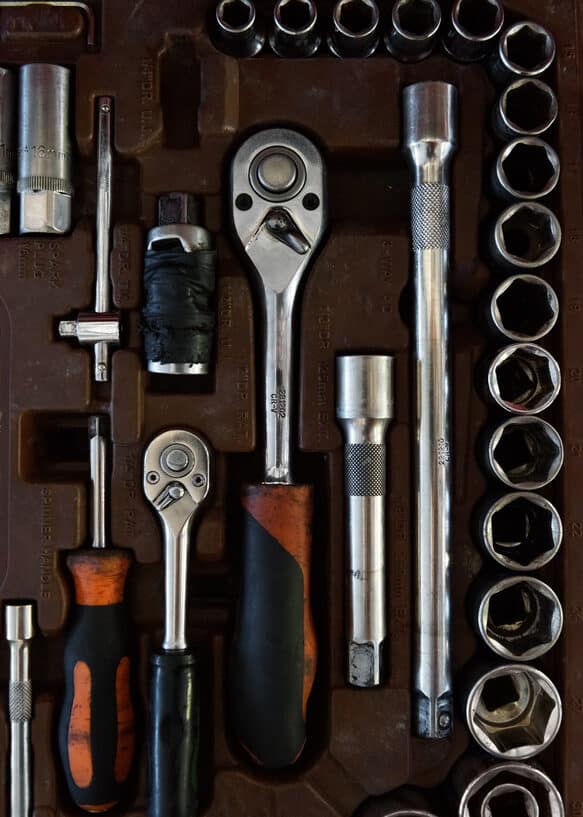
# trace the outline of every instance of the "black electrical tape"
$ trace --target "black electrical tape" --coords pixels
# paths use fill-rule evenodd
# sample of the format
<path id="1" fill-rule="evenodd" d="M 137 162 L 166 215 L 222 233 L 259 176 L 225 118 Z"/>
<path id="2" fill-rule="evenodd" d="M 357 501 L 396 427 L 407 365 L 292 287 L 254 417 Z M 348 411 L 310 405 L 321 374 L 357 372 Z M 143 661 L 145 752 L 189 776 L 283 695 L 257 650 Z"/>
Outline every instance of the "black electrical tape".
<path id="1" fill-rule="evenodd" d="M 144 273 L 145 303 L 142 315 L 146 360 L 150 362 L 184 364 L 206 364 L 210 367 L 215 329 L 215 280 L 216 252 L 212 250 L 201 250 L 191 253 L 169 250 L 151 250 L 146 252 Z"/>

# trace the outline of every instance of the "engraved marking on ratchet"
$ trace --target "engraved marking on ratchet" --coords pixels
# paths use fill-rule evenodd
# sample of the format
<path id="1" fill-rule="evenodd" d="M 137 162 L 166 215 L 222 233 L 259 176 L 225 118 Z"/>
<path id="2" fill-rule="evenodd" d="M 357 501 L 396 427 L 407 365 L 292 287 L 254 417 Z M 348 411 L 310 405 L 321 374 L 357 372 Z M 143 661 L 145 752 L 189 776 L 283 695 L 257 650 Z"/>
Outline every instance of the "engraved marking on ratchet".
<path id="1" fill-rule="evenodd" d="M 449 191 L 447 185 L 441 184 L 424 184 L 413 187 L 411 199 L 412 239 L 413 251 L 428 249 L 443 249 L 449 247 Z"/>
<path id="2" fill-rule="evenodd" d="M 448 441 L 444 438 L 438 438 L 437 443 L 437 463 L 441 466 L 445 466 L 449 464 L 450 460 L 450 445 Z"/>
<path id="3" fill-rule="evenodd" d="M 279 387 L 278 391 L 270 395 L 271 412 L 283 419 L 287 416 L 287 395 L 284 387 Z"/>

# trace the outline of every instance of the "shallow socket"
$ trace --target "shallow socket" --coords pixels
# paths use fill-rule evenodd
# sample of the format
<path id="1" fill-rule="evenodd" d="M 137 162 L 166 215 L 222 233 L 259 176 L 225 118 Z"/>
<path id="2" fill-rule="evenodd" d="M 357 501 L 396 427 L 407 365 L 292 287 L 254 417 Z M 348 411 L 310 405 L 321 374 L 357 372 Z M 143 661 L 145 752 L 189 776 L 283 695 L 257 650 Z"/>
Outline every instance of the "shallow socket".
<path id="1" fill-rule="evenodd" d="M 441 10 L 436 0 L 398 0 L 393 6 L 391 17 L 391 26 L 385 37 L 385 44 L 389 52 L 398 59 L 404 62 L 412 62 L 421 60 L 429 56 L 435 46 L 441 23 Z"/>
<path id="2" fill-rule="evenodd" d="M 519 202 L 508 207 L 500 215 L 494 225 L 491 243 L 491 249 L 494 260 L 508 268 L 527 269 L 538 269 L 552 260 L 560 248 L 562 233 L 558 219 L 550 209 L 539 203 L 534 202 Z"/>
<path id="3" fill-rule="evenodd" d="M 492 329 L 500 336 L 515 342 L 533 342 L 541 339 L 551 331 L 557 322 L 559 311 L 559 303 L 557 295 L 553 288 L 541 277 L 526 273 L 522 273 L 507 278 L 498 285 L 488 303 L 488 322 Z"/>
<path id="4" fill-rule="evenodd" d="M 546 132 L 556 121 L 558 114 L 558 103 L 555 93 L 549 85 L 535 78 L 523 78 L 514 82 L 502 92 L 494 109 L 493 126 L 498 136 L 503 139 L 512 139 L 518 136 L 539 136 Z"/>
<path id="5" fill-rule="evenodd" d="M 513 25 L 504 32 L 500 38 L 497 49 L 491 62 L 491 71 L 494 79 L 500 83 L 508 83 L 515 79 L 525 77 L 538 77 L 548 71 L 555 59 L 556 49 L 554 38 L 548 30 L 537 24 L 530 21 L 523 21 Z"/>
<path id="6" fill-rule="evenodd" d="M 495 653 L 505 659 L 513 661 L 530 661 L 541 657 L 555 645 L 560 636 L 563 625 L 563 613 L 561 604 L 555 592 L 545 583 L 531 576 L 515 575 L 478 583 L 474 591 L 474 623 L 477 631 L 486 645 Z"/>
<path id="7" fill-rule="evenodd" d="M 504 10 L 502 4 L 496 0 L 455 0 L 451 11 L 449 28 L 444 38 L 444 48 L 453 58 L 463 62 L 471 62 L 478 61 L 486 57 L 493 48 L 496 38 L 501 30 L 504 22 Z"/>
<path id="8" fill-rule="evenodd" d="M 548 143 L 537 137 L 520 137 L 502 148 L 493 166 L 492 185 L 494 192 L 499 196 L 508 200 L 517 199 L 530 201 L 540 199 L 548 195 L 556 188 L 560 174 L 560 161 L 557 153 Z"/>
<path id="9" fill-rule="evenodd" d="M 530 491 L 542 488 L 554 479 L 561 469 L 564 457 L 563 443 L 556 429 L 549 423 L 537 416 L 516 416 L 505 421 L 492 431 L 487 438 L 486 451 L 486 463 L 491 473 L 511 488 Z"/>
<path id="10" fill-rule="evenodd" d="M 504 494 L 493 500 L 487 500 L 482 503 L 478 512 L 478 539 L 484 550 L 499 564 L 508 570 L 517 571 L 535 571 L 549 563 L 556 555 L 562 544 L 563 528 L 560 516 L 554 505 L 546 498 L 531 492 L 513 492 Z"/>
<path id="11" fill-rule="evenodd" d="M 561 376 L 559 365 L 554 357 L 545 349 L 533 343 L 522 343 L 506 346 L 495 355 L 489 366 L 486 381 L 486 391 L 488 399 L 506 411 L 516 414 L 537 414 L 547 409 L 555 400 L 560 392 Z"/>
<path id="12" fill-rule="evenodd" d="M 465 716 L 471 734 L 481 748 L 496 757 L 503 759 L 525 760 L 541 753 L 552 743 L 560 728 L 562 717 L 562 705 L 559 693 L 552 681 L 541 671 L 523 664 L 505 664 L 486 671 L 472 686 L 466 699 Z"/>

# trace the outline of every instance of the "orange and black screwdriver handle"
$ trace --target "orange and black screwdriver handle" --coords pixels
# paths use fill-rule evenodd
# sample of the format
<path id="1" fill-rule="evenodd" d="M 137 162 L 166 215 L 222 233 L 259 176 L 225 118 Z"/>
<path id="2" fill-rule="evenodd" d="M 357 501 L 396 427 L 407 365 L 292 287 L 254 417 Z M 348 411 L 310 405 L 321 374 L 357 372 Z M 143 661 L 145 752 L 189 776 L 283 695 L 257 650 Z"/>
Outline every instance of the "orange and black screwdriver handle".
<path id="1" fill-rule="evenodd" d="M 313 685 L 316 666 L 316 641 L 310 606 L 310 560 L 311 556 L 312 488 L 306 485 L 264 483 L 245 486 L 242 496 L 244 513 L 243 548 L 243 571 L 236 626 L 230 656 L 229 689 L 231 719 L 237 739 L 257 764 L 267 768 L 282 768 L 293 764 L 302 752 L 306 738 L 306 706 Z"/>
<path id="2" fill-rule="evenodd" d="M 93 548 L 80 548 L 65 560 L 73 578 L 75 594 L 75 605 L 64 651 L 65 691 L 59 726 L 59 745 L 62 763 L 71 797 L 78 806 L 91 813 L 105 813 L 122 799 L 131 769 L 134 753 L 134 709 L 132 699 L 132 669 L 130 628 L 124 601 L 125 582 L 132 558 L 124 549 L 105 547 L 105 520 L 106 442 L 104 417 L 92 417 L 90 423 L 91 474 L 93 517 Z"/>

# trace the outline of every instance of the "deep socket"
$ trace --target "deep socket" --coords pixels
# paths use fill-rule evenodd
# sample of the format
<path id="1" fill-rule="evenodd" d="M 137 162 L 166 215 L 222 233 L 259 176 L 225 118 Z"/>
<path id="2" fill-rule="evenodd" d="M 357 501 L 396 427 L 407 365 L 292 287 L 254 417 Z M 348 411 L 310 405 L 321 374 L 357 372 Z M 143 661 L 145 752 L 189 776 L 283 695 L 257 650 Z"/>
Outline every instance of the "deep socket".
<path id="1" fill-rule="evenodd" d="M 406 86 L 403 91 L 403 149 L 408 158 L 411 180 L 411 238 L 413 255 L 412 276 L 414 326 L 415 418 L 415 555 L 414 719 L 416 735 L 427 738 L 445 738 L 453 729 L 453 702 L 450 657 L 450 587 L 449 583 L 451 486 L 451 388 L 449 366 L 448 278 L 450 255 L 450 165 L 457 146 L 457 88 L 451 84 L 431 81 Z"/>
<path id="2" fill-rule="evenodd" d="M 333 54 L 341 58 L 360 57 L 367 57 L 374 53 L 378 45 L 379 39 L 379 23 L 380 17 L 378 5 L 374 0 L 338 0 L 334 6 L 332 14 L 331 30 L 328 36 L 328 45 Z"/>
<path id="3" fill-rule="evenodd" d="M 277 0 L 273 10 L 273 27 L 269 39 L 272 50 L 281 57 L 305 57 L 312 56 L 319 48 L 321 39 L 318 29 L 318 18 L 317 7 L 314 0 Z"/>
<path id="4" fill-rule="evenodd" d="M 451 777 L 452 799 L 455 804 L 455 814 L 459 817 L 507 817 L 511 814 L 527 817 L 565 817 L 565 810 L 561 796 L 557 788 L 545 772 L 532 761 L 528 763 L 495 761 L 482 755 L 473 754 L 465 754 L 454 768 Z"/>
<path id="5" fill-rule="evenodd" d="M 528 665 L 515 663 L 498 665 L 482 673 L 469 685 L 464 708 L 466 723 L 473 738 L 482 749 L 500 759 L 525 760 L 540 754 L 553 742 L 560 728 L 562 717 L 562 702 L 558 691 L 553 683 L 543 672 Z"/>
<path id="6" fill-rule="evenodd" d="M 531 270 L 540 268 L 552 260 L 560 248 L 562 233 L 558 219 L 551 210 L 538 202 L 517 202 L 504 210 L 498 217 L 493 226 L 490 244 L 493 259 L 507 269 L 520 270 Z"/>
<path id="7" fill-rule="evenodd" d="M 496 82 L 505 85 L 518 78 L 531 77 L 539 77 L 549 69 L 554 61 L 556 53 L 556 46 L 552 34 L 546 29 L 531 21 L 521 21 L 508 28 L 499 39 L 497 49 L 492 56 L 490 63 L 491 73 Z"/>
<path id="8" fill-rule="evenodd" d="M 390 422 L 394 417 L 393 357 L 384 355 L 342 355 L 337 358 L 337 384 L 336 415 L 345 437 L 344 456 L 345 483 L 348 523 L 348 563 L 347 570 L 348 604 L 347 620 L 348 638 L 347 679 L 350 684 L 360 687 L 378 686 L 382 682 L 384 642 L 387 634 L 385 589 L 386 585 L 385 566 L 386 532 L 385 517 L 386 493 L 386 455 L 385 436 Z"/>
<path id="9" fill-rule="evenodd" d="M 531 661 L 539 658 L 546 653 L 557 643 L 563 629 L 563 611 L 559 598 L 549 585 L 534 577 L 523 575 L 512 575 L 478 581 L 470 593 L 473 622 L 477 632 L 488 647 L 499 656 L 510 661 Z"/>
<path id="10" fill-rule="evenodd" d="M 483 387 L 489 400 L 506 411 L 516 414 L 537 414 L 547 409 L 557 399 L 561 386 L 561 376 L 559 364 L 549 351 L 533 343 L 523 343 L 504 346 L 491 360 Z"/>
<path id="11" fill-rule="evenodd" d="M 392 7 L 390 27 L 384 38 L 387 49 L 396 58 L 404 62 L 413 62 L 422 60 L 429 56 L 435 47 L 441 23 L 441 9 L 436 0 L 397 0 Z"/>
<path id="12" fill-rule="evenodd" d="M 538 570 L 551 561 L 556 555 L 561 547 L 563 536 L 563 527 L 561 518 L 555 506 L 547 498 L 532 492 L 519 491 L 503 494 L 493 499 L 489 498 L 480 503 L 476 512 L 476 533 L 478 542 L 489 556 L 506 569 L 517 572 Z"/>
<path id="13" fill-rule="evenodd" d="M 72 158 L 69 134 L 69 93 L 70 71 L 61 65 L 38 64 L 22 65 L 20 72 L 19 140 L 18 149 L 18 176 L 17 187 L 20 203 L 20 233 L 44 233 L 63 234 L 70 229 L 73 188 L 72 179 Z"/>
<path id="14" fill-rule="evenodd" d="M 14 74 L 6 68 L 0 68 L 0 234 L 10 234 L 12 220 L 11 216 L 15 181 L 16 140 L 16 86 Z"/>
<path id="15" fill-rule="evenodd" d="M 562 440 L 555 428 L 549 423 L 537 416 L 515 416 L 505 421 L 487 435 L 485 462 L 489 472 L 510 487 L 519 490 L 538 490 L 552 481 L 558 474 L 563 464 L 564 452 Z"/>
<path id="16" fill-rule="evenodd" d="M 504 23 L 504 9 L 502 3 L 497 0 L 455 0 L 451 10 L 449 27 L 444 38 L 444 48 L 454 59 L 464 62 L 474 62 L 485 58 L 493 48 Z"/>
<path id="17" fill-rule="evenodd" d="M 220 50 L 227 54 L 237 57 L 250 57 L 256 55 L 264 45 L 265 37 L 253 0 L 220 0 L 217 5 L 215 11 L 213 39 Z"/>
<path id="18" fill-rule="evenodd" d="M 548 195 L 556 188 L 560 174 L 560 161 L 557 153 L 548 143 L 537 137 L 521 137 L 503 146 L 492 167 L 491 182 L 495 194 L 506 200 L 538 200 Z"/>
<path id="19" fill-rule="evenodd" d="M 505 278 L 496 288 L 487 303 L 487 321 L 489 326 L 498 337 L 515 342 L 535 342 L 547 335 L 556 324 L 559 313 L 559 301 L 556 293 L 549 283 L 539 276 L 524 273 Z"/>
<path id="20" fill-rule="evenodd" d="M 503 90 L 499 97 L 493 113 L 493 127 L 497 135 L 504 140 L 513 139 L 519 136 L 540 136 L 550 129 L 558 117 L 558 103 L 556 95 L 550 86 L 546 83 L 534 78 L 524 78 L 516 81 Z"/>

